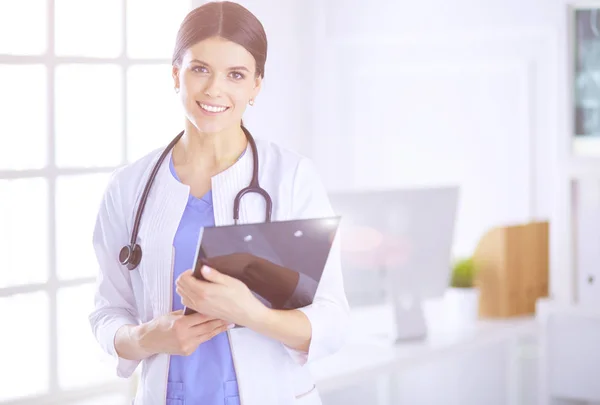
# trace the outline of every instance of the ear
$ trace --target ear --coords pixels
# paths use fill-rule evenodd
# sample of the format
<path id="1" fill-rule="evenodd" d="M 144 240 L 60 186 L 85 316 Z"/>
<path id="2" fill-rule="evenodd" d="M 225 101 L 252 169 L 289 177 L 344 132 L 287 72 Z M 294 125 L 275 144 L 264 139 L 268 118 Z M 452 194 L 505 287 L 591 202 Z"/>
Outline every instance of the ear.
<path id="1" fill-rule="evenodd" d="M 258 75 L 255 79 L 255 83 L 252 95 L 252 99 L 255 99 L 260 91 L 262 86 L 262 78 L 259 76 Z"/>
<path id="2" fill-rule="evenodd" d="M 179 74 L 180 70 L 179 67 L 175 66 L 173 66 L 172 69 L 172 75 L 174 82 L 174 89 L 179 89 L 180 85 Z"/>

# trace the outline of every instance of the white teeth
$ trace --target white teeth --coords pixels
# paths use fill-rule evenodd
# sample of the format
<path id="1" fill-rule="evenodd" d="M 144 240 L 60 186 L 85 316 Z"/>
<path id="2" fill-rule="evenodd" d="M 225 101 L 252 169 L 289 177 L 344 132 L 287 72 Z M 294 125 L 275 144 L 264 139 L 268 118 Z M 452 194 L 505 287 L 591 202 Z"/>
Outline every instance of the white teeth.
<path id="1" fill-rule="evenodd" d="M 209 112 L 217 113 L 225 111 L 228 108 L 226 107 L 219 107 L 211 106 L 199 103 L 200 107 Z"/>

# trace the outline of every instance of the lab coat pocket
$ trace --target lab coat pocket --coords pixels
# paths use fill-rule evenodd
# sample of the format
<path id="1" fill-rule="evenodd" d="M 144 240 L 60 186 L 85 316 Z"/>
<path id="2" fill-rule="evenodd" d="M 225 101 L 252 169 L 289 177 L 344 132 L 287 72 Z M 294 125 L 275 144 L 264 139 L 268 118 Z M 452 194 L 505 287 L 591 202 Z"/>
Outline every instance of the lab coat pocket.
<path id="1" fill-rule="evenodd" d="M 306 392 L 296 396 L 296 405 L 322 405 L 321 399 L 317 389 L 314 384 L 311 389 Z"/>
<path id="2" fill-rule="evenodd" d="M 289 379 L 297 404 L 303 404 L 312 405 L 311 399 L 315 397 L 319 398 L 318 391 L 316 388 L 315 382 L 307 367 L 301 367 L 292 359 L 288 351 L 288 369 Z M 316 402 L 315 404 L 320 404 L 320 402 Z"/>

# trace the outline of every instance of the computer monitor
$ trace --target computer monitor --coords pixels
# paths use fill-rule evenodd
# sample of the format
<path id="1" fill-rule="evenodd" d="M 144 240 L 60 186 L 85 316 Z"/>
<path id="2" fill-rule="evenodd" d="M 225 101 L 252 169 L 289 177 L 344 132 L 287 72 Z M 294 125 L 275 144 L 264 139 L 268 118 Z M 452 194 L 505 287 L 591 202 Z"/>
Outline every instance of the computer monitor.
<path id="1" fill-rule="evenodd" d="M 426 336 L 425 320 L 422 310 L 422 300 L 442 296 L 449 285 L 452 249 L 459 192 L 459 186 L 441 186 L 396 189 L 330 192 L 329 197 L 335 213 L 342 217 L 339 232 L 345 288 L 351 306 L 373 305 L 393 302 L 398 324 L 398 339 L 420 339 Z"/>

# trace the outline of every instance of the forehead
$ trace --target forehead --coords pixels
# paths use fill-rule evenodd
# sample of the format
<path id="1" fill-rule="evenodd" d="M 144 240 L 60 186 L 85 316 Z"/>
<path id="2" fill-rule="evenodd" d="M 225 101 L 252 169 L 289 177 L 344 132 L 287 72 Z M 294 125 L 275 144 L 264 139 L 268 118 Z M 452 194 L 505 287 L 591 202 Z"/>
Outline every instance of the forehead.
<path id="1" fill-rule="evenodd" d="M 255 61 L 251 53 L 247 51 L 244 47 L 234 42 L 218 37 L 212 37 L 199 42 L 189 48 L 184 55 L 184 63 L 188 63 L 195 59 L 207 63 L 213 67 L 226 69 L 233 66 L 246 66 L 250 71 L 254 71 Z"/>

